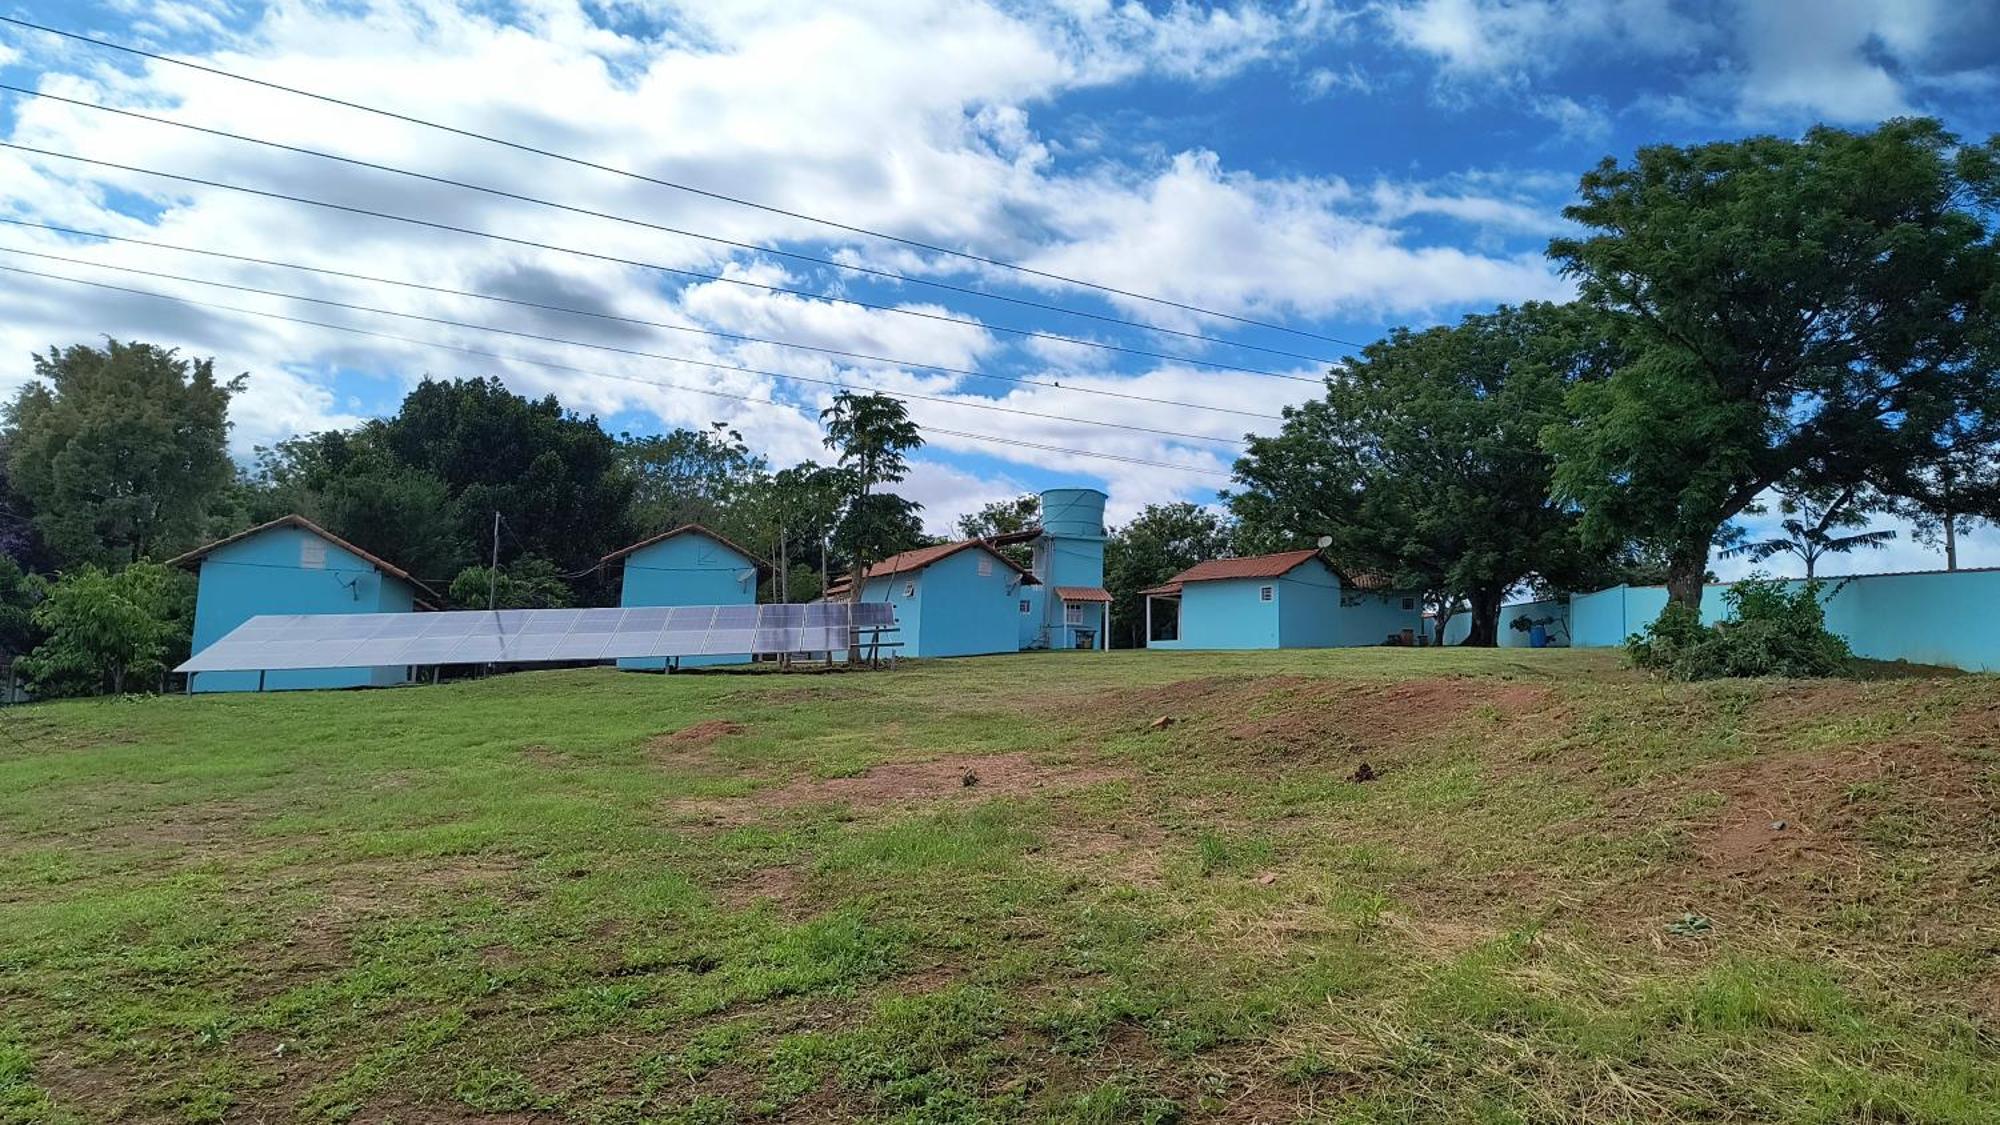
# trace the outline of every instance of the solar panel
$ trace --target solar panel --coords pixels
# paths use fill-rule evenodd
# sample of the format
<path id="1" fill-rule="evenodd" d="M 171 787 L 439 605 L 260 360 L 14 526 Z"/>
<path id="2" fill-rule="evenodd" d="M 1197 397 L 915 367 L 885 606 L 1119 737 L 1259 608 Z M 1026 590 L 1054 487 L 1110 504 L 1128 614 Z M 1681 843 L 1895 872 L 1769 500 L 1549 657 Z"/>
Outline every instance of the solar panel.
<path id="1" fill-rule="evenodd" d="M 277 670 L 473 663 L 529 663 L 710 655 L 755 655 L 844 650 L 857 629 L 871 642 L 879 629 L 896 628 L 893 604 L 831 602 L 805 605 L 640 607 L 376 614 L 264 615 L 251 618 L 177 667 L 178 672 Z"/>

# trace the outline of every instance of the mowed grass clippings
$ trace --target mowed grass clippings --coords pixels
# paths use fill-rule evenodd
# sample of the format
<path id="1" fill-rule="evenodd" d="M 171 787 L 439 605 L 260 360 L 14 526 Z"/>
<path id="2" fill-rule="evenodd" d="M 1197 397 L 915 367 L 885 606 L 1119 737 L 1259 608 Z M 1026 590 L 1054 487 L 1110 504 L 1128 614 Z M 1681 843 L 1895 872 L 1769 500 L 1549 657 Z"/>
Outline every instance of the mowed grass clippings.
<path id="1" fill-rule="evenodd" d="M 389 691 L 93 701 L 9 708 L 0 745 L 0 1120 L 25 1122 L 1442 1121 L 1992 1121 L 2000 1101 L 2000 679 L 1879 668 L 1856 680 L 1668 685 L 1638 677 L 1607 653 L 1351 650 L 1252 654 L 1066 653 L 910 664 L 882 674 L 654 676 L 585 669 Z"/>

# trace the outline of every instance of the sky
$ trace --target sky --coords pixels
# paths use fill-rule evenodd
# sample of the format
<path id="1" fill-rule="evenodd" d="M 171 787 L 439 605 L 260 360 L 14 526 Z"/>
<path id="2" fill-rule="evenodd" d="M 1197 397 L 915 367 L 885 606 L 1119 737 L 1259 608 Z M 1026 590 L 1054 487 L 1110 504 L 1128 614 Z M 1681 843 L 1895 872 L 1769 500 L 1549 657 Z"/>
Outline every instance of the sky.
<path id="1" fill-rule="evenodd" d="M 1969 138 L 2000 131 L 2000 3 L 1938 0 L 1239 0 L 1235 3 L 953 0 L 277 0 L 0 0 L 4 14 L 584 160 L 625 175 L 0 23 L 0 84 L 379 165 L 374 168 L 0 90 L 0 140 L 64 156 L 0 149 L 0 218 L 138 240 L 119 243 L 0 224 L 0 265 L 68 279 L 0 273 L 0 394 L 31 378 L 34 353 L 107 336 L 173 345 L 250 378 L 232 408 L 234 453 L 389 413 L 420 378 L 494 376 L 635 434 L 724 422 L 776 466 L 827 458 L 817 417 L 840 387 L 905 394 L 928 439 L 903 486 L 935 533 L 984 502 L 1056 485 L 1103 487 L 1114 524 L 1159 501 L 1213 503 L 1246 434 L 1275 432 L 1281 407 L 1313 396 L 1328 365 L 1397 326 L 1426 327 L 1507 303 L 1572 295 L 1543 253 L 1584 170 L 1650 143 L 1691 143 L 1928 113 Z M 1886 549 L 1835 561 L 1826 572 L 1936 568 L 1940 556 L 1905 535 Z M 1961 542 L 1961 565 L 2000 565 L 2000 532 L 1977 531 Z M 493 189 L 487 193 L 415 179 L 395 169 Z"/>

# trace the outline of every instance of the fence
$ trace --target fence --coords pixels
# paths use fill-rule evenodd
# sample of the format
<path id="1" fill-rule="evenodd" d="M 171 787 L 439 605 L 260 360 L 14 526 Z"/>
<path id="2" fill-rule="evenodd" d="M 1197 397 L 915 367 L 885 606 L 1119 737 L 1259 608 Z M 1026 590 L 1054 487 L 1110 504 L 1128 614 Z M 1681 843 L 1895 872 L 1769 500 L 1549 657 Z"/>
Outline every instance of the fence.
<path id="1" fill-rule="evenodd" d="M 1846 639 L 1856 655 L 1866 658 L 1951 666 L 1973 671 L 2000 671 L 2000 567 L 1965 570 L 1874 574 L 1821 580 L 1828 628 Z M 1572 644 L 1579 648 L 1617 645 L 1655 620 L 1668 601 L 1665 587 L 1618 586 L 1571 598 L 1569 610 Z M 1704 622 L 1713 623 L 1725 615 L 1723 596 L 1729 585 L 1720 583 L 1704 587 L 1701 609 Z"/>

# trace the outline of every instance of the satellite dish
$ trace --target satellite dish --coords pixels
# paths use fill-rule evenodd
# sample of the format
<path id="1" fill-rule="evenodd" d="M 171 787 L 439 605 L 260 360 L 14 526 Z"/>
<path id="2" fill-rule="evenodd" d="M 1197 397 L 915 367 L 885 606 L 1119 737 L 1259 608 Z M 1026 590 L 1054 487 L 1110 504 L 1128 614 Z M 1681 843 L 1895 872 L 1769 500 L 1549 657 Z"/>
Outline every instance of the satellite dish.
<path id="1" fill-rule="evenodd" d="M 1316 544 L 1318 548 L 1323 549 L 1331 546 L 1333 540 L 1330 535 L 1323 535 L 1317 538 Z"/>

